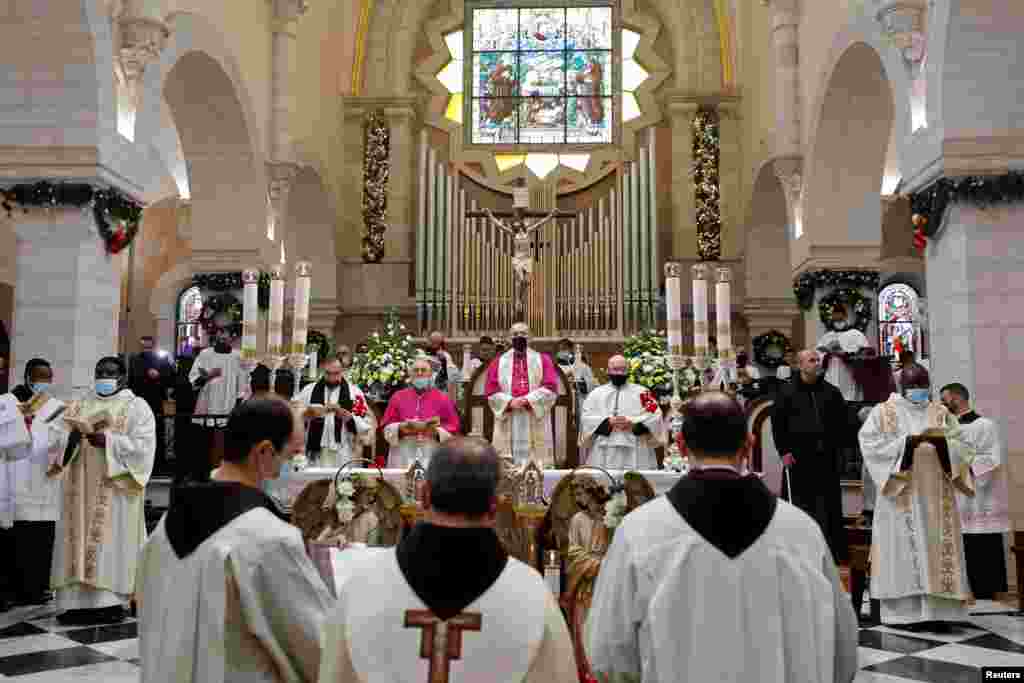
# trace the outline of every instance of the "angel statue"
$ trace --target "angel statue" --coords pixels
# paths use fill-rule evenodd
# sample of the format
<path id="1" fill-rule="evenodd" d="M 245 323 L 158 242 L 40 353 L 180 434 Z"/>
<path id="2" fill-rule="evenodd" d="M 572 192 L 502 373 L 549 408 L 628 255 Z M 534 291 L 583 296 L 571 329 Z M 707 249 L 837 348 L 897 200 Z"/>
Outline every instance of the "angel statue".
<path id="1" fill-rule="evenodd" d="M 316 545 L 341 547 L 353 543 L 372 545 L 393 545 L 397 542 L 401 521 L 400 512 L 401 496 L 390 482 L 359 474 L 335 483 L 329 480 L 320 480 L 309 483 L 296 500 L 293 515 L 294 521 L 307 541 Z"/>
<path id="2" fill-rule="evenodd" d="M 566 585 L 561 597 L 561 602 L 568 614 L 576 658 L 581 680 L 590 680 L 592 675 L 589 662 L 584 647 L 585 627 L 598 574 L 610 540 L 610 534 L 605 522 L 605 507 L 611 497 L 608 491 L 590 475 L 578 474 L 573 477 L 572 490 L 578 510 L 572 517 L 569 524 L 566 578 Z"/>

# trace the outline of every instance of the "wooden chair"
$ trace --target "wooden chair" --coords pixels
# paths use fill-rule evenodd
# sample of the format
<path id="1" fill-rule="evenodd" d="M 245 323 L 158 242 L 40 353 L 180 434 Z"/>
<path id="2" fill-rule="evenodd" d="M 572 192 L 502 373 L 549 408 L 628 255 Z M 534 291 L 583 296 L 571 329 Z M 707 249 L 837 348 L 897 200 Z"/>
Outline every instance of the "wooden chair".
<path id="1" fill-rule="evenodd" d="M 558 394 L 555 404 L 549 414 L 553 448 L 556 467 L 563 469 L 572 469 L 578 465 L 578 440 L 573 415 L 574 408 L 572 391 L 568 379 L 556 363 L 555 367 L 558 377 Z M 465 393 L 463 415 L 466 422 L 464 429 L 466 434 L 483 438 L 490 442 L 493 436 L 494 416 L 484 392 L 487 374 L 487 366 L 481 365 L 472 376 Z"/>

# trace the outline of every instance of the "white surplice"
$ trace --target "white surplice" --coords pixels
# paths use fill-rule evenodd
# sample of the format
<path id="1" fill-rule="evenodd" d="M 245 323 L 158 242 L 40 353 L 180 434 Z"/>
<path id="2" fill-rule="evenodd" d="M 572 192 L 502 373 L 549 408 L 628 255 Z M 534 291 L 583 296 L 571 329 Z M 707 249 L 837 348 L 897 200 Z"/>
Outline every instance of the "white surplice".
<path id="1" fill-rule="evenodd" d="M 319 639 L 324 616 L 332 603 L 329 592 L 306 553 L 300 532 L 261 507 L 240 515 L 213 534 L 188 556 L 180 559 L 171 547 L 163 519 L 140 555 L 138 600 L 139 612 L 139 650 L 142 671 L 141 680 L 150 683 L 315 683 L 320 655 Z"/>
<path id="2" fill-rule="evenodd" d="M 957 503 L 960 510 L 963 534 L 1007 533 L 1011 531 L 1009 516 L 1009 487 L 1006 458 L 997 425 L 988 418 L 981 417 L 970 423 L 960 425 L 962 437 L 973 454 L 971 468 L 975 484 L 975 497 L 970 497 L 957 490 Z"/>
<path id="3" fill-rule="evenodd" d="M 665 430 L 660 407 L 653 412 L 647 411 L 641 398 L 648 390 L 640 385 L 627 383 L 618 389 L 608 382 L 590 393 L 583 405 L 580 426 L 580 445 L 591 450 L 587 464 L 602 466 L 613 470 L 654 470 L 658 469 L 655 449 L 665 443 Z M 648 428 L 648 433 L 638 436 L 632 432 L 614 431 L 605 436 L 594 433 L 605 420 L 613 416 L 626 416 L 634 424 L 641 424 Z"/>
<path id="4" fill-rule="evenodd" d="M 428 608 L 410 587 L 400 569 L 395 550 L 368 555 L 339 589 L 338 605 L 328 616 L 324 631 L 320 683 L 365 683 L 371 681 L 415 682 L 442 679 L 455 683 L 519 682 L 524 683 L 576 683 L 578 679 L 567 626 L 555 599 L 537 571 L 511 557 L 495 583 L 462 611 L 462 615 L 479 615 L 479 629 L 461 631 L 458 637 L 446 626 L 435 627 L 434 649 L 442 639 L 458 638 L 458 657 L 451 660 L 448 679 L 429 678 L 430 660 L 423 657 L 425 628 L 404 625 L 410 611 L 430 613 Z"/>
<path id="5" fill-rule="evenodd" d="M 847 401 L 863 401 L 863 390 L 855 379 L 851 368 L 841 356 L 833 355 L 829 360 L 825 376 L 825 380 L 837 387 Z M 870 346 L 868 339 L 861 331 L 854 328 L 849 328 L 842 331 L 830 331 L 822 336 L 817 345 L 817 349 L 822 352 L 831 352 L 836 343 L 842 353 L 855 354 Z"/>
<path id="6" fill-rule="evenodd" d="M 536 461 L 540 467 L 554 467 L 553 439 L 549 413 L 557 399 L 557 394 L 542 386 L 544 373 L 543 360 L 540 353 L 527 348 L 527 364 L 530 392 L 521 397 L 528 401 L 531 409 L 507 411 L 508 404 L 513 400 L 512 385 L 515 350 L 510 350 L 499 356 L 497 373 L 500 390 L 487 398 L 494 415 L 492 443 L 502 457 L 513 459 L 518 464 L 524 464 L 530 460 Z"/>
<path id="7" fill-rule="evenodd" d="M 239 351 L 233 351 L 226 353 L 219 353 L 211 347 L 202 350 L 196 358 L 189 374 L 189 380 L 192 384 L 201 376 L 200 368 L 208 372 L 218 368 L 222 374 L 218 377 L 207 381 L 199 390 L 195 410 L 195 414 L 220 415 L 230 415 L 237 403 L 238 399 L 243 398 L 249 389 L 248 374 L 242 369 Z M 205 421 L 206 426 L 226 426 L 226 417 L 215 420 L 211 419 Z M 204 422 L 196 419 L 196 423 Z"/>
<path id="8" fill-rule="evenodd" d="M 956 419 L 939 403 L 916 404 L 894 393 L 887 401 L 873 408 L 858 435 L 865 464 L 877 489 L 871 547 L 871 597 L 881 599 L 882 622 L 899 624 L 929 621 L 966 621 L 969 591 L 954 481 L 969 475 L 969 460 Z M 945 475 L 935 454 L 914 455 L 913 469 L 901 471 L 907 438 L 922 433 L 928 429 L 942 429 L 947 436 L 952 477 Z"/>
<path id="9" fill-rule="evenodd" d="M 53 429 L 46 421 L 65 404 L 53 398 L 48 398 L 35 413 L 30 432 L 30 443 L 0 449 L 0 528 L 9 528 L 14 521 L 56 521 L 59 513 L 60 480 L 46 476 L 50 465 L 55 460 L 61 441 L 59 431 Z M 24 418 L 19 414 L 17 418 L 24 425 Z"/>
<path id="10" fill-rule="evenodd" d="M 857 623 L 848 595 L 844 592 L 830 551 L 817 524 L 797 508 L 780 500 L 765 532 L 748 548 L 732 560 L 704 539 L 683 518 L 664 495 L 628 514 L 616 531 L 601 568 L 587 622 L 587 652 L 598 680 L 616 683 L 676 683 L 680 681 L 758 681 L 762 683 L 850 683 L 857 671 Z"/>
<path id="11" fill-rule="evenodd" d="M 324 418 L 324 427 L 320 444 L 307 444 L 307 451 L 320 452 L 320 465 L 327 467 L 337 467 L 355 458 L 363 457 L 363 447 L 373 445 L 376 431 L 376 418 L 373 410 L 360 388 L 350 381 L 348 385 L 350 399 L 355 403 L 360 396 L 367 407 L 366 415 L 362 417 L 352 415 L 351 419 L 356 429 L 355 436 L 342 424 L 340 443 L 335 437 L 335 415 L 329 412 Z M 306 386 L 293 400 L 303 411 L 313 405 L 312 396 L 316 383 Z M 341 389 L 340 383 L 337 387 L 324 386 L 324 405 L 337 405 L 340 399 Z"/>
<path id="12" fill-rule="evenodd" d="M 57 607 L 62 610 L 100 608 L 126 603 L 134 590 L 138 554 L 145 540 L 144 493 L 152 471 L 156 449 L 155 418 L 146 401 L 125 389 L 109 397 L 92 397 L 70 403 L 64 415 L 84 419 L 102 412 L 109 413 L 112 424 L 105 430 L 106 448 L 94 448 L 84 436 L 80 441 L 78 457 L 59 474 L 62 480 L 62 511 L 57 526 L 52 578 L 52 584 L 57 593 Z M 63 457 L 66 441 L 66 432 L 58 452 Z"/>

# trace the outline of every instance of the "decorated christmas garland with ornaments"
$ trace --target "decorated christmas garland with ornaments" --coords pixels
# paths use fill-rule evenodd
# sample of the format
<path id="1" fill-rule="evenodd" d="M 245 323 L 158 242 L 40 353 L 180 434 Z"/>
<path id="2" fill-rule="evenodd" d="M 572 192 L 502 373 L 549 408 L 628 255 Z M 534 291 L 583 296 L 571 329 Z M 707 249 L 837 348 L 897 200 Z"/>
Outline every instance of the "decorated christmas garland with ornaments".
<path id="1" fill-rule="evenodd" d="M 203 307 L 200 314 L 200 323 L 208 335 L 212 337 L 225 329 L 232 337 L 239 337 L 242 333 L 243 310 L 241 302 L 233 295 L 226 292 L 209 297 L 204 300 Z M 228 322 L 222 324 L 220 320 L 226 317 Z"/>
<path id="2" fill-rule="evenodd" d="M 31 209 L 52 209 L 60 207 L 72 207 L 91 211 L 98 231 L 108 254 L 117 254 L 131 244 L 138 232 L 142 214 L 142 206 L 113 188 L 97 188 L 85 183 L 52 183 L 44 181 L 31 184 L 19 184 L 0 189 L 0 205 L 11 218 L 15 207 L 19 207 L 26 213 Z"/>
<path id="3" fill-rule="evenodd" d="M 927 244 L 927 240 L 935 234 L 941 224 L 946 208 L 952 203 L 963 203 L 983 208 L 1001 204 L 1024 201 L 1024 171 L 1012 171 L 998 176 L 969 176 L 950 178 L 942 178 L 920 191 L 909 195 L 912 212 L 912 223 L 914 227 L 914 246 L 922 252 Z"/>
<path id="4" fill-rule="evenodd" d="M 241 271 L 234 272 L 204 273 L 195 274 L 192 279 L 192 285 L 202 290 L 217 292 L 228 292 L 234 290 L 240 290 L 244 288 Z M 270 295 L 270 277 L 269 273 L 260 272 L 258 284 L 258 309 L 263 310 L 269 309 Z"/>
<path id="5" fill-rule="evenodd" d="M 873 290 L 878 288 L 879 282 L 879 275 L 877 271 L 865 270 L 839 270 L 824 269 L 804 272 L 795 279 L 793 287 L 793 292 L 799 307 L 803 310 L 809 310 L 813 307 L 815 293 L 819 289 L 829 289 L 846 285 Z"/>

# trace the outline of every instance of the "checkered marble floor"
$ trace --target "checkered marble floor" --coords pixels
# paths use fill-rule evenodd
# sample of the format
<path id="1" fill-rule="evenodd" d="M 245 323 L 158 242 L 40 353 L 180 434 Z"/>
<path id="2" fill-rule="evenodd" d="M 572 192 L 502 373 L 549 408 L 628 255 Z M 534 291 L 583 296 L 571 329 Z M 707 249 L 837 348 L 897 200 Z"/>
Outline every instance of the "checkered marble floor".
<path id="1" fill-rule="evenodd" d="M 914 633 L 886 627 L 865 628 L 860 631 L 860 670 L 855 683 L 907 683 L 911 681 L 942 683 L 979 683 L 981 667 L 1024 667 L 1024 620 L 1005 604 L 981 602 L 974 607 L 969 622 L 955 627 L 951 633 Z M 0 680 L 24 683 L 139 683 L 137 625 L 132 619 L 116 626 L 62 627 L 55 620 L 55 609 L 43 607 L 18 609 L 0 614 Z"/>

